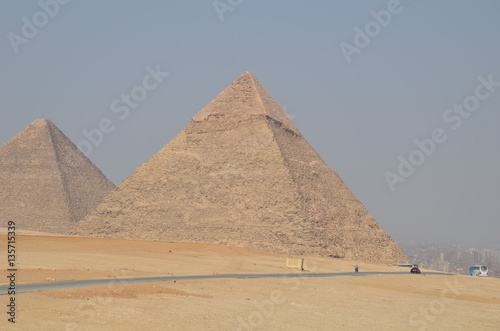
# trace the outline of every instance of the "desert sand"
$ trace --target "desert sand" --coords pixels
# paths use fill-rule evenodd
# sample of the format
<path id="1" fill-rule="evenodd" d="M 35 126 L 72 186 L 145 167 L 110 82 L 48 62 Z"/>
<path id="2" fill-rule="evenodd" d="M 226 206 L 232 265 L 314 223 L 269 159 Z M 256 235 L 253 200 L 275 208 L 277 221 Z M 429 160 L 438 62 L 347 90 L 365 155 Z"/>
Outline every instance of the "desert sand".
<path id="1" fill-rule="evenodd" d="M 23 231 L 17 233 L 17 284 L 79 279 L 113 278 L 140 276 L 251 273 L 295 273 L 352 271 L 356 263 L 362 271 L 404 271 L 403 275 L 346 276 L 327 278 L 201 280 L 104 286 L 16 294 L 17 308 L 16 324 L 8 323 L 5 312 L 0 322 L 0 329 L 25 330 L 299 330 L 435 330 L 498 329 L 500 324 L 500 279 L 463 276 L 425 275 L 412 275 L 398 267 L 363 263 L 359 261 L 308 256 L 304 256 L 304 271 L 285 269 L 285 260 L 288 256 L 249 249 L 214 245 L 104 239 L 78 238 Z M 3 308 L 7 303 L 8 297 L 3 294 L 0 298 Z M 5 243 L 5 230 L 2 230 L 0 240 Z M 6 285 L 6 278 L 2 276 L 1 284 Z"/>

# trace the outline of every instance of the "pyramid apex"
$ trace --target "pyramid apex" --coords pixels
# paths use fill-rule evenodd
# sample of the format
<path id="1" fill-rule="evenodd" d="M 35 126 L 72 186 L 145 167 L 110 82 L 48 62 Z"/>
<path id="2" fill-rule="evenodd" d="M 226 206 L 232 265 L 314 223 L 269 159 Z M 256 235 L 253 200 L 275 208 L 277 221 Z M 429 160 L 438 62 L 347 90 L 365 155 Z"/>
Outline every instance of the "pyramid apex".
<path id="1" fill-rule="evenodd" d="M 299 133 L 292 120 L 285 111 L 250 71 L 247 71 L 242 74 L 227 87 L 214 99 L 201 110 L 193 117 L 193 121 L 202 121 L 212 115 L 228 115 L 232 116 L 243 115 L 265 115 L 281 123 L 289 129 L 297 133 Z"/>
<path id="2" fill-rule="evenodd" d="M 248 71 L 246 71 L 241 75 L 239 76 L 247 75 L 255 77 L 255 76 L 252 72 Z"/>
<path id="3" fill-rule="evenodd" d="M 52 123 L 50 120 L 46 119 L 36 119 L 30 124 L 39 127 L 46 126 Z"/>

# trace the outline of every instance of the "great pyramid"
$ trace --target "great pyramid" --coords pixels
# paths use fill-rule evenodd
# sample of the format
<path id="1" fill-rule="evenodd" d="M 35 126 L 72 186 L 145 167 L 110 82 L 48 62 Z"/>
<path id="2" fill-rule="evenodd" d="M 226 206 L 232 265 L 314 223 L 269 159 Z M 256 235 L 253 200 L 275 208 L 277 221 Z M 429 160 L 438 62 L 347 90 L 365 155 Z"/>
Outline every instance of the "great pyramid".
<path id="1" fill-rule="evenodd" d="M 51 121 L 44 119 L 38 119 L 6 143 L 0 149 L 0 214 L 3 220 L 13 220 L 18 228 L 45 232 L 62 233 L 69 233 L 76 223 L 84 217 L 90 209 L 95 208 L 105 195 L 116 188 L 102 173 Z"/>
<path id="2" fill-rule="evenodd" d="M 392 263 L 403 262 L 407 259 L 398 246 L 376 222 L 336 173 L 332 171 L 298 131 L 290 117 L 251 73 L 245 72 L 198 113 L 179 135 L 141 166 L 84 219 L 77 225 L 75 234 L 98 237 L 156 240 L 174 242 L 209 243 L 248 247 L 289 254 L 340 255 L 372 262 Z"/>

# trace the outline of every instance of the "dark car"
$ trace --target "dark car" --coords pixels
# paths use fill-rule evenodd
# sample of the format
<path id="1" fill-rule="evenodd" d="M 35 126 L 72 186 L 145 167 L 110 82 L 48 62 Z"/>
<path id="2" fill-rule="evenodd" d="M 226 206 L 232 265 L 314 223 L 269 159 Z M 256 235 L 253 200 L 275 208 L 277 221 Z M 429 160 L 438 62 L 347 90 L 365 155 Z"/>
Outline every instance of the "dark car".
<path id="1" fill-rule="evenodd" d="M 418 265 L 416 264 L 400 264 L 399 267 L 410 267 L 410 273 L 415 274 L 421 274 L 421 272 Z"/>

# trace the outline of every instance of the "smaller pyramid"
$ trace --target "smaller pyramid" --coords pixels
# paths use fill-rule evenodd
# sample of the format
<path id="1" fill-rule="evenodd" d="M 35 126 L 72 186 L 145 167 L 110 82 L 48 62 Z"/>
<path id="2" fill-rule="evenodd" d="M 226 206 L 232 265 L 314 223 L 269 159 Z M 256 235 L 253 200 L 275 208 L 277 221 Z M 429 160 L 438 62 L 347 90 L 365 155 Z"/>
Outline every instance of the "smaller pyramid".
<path id="1" fill-rule="evenodd" d="M 39 119 L 32 123 L 0 148 L 0 214 L 4 220 L 12 220 L 16 223 L 17 228 L 37 231 L 57 233 L 69 233 L 76 223 L 84 217 L 90 209 L 94 208 L 115 187 L 89 159 L 49 120 Z"/>

